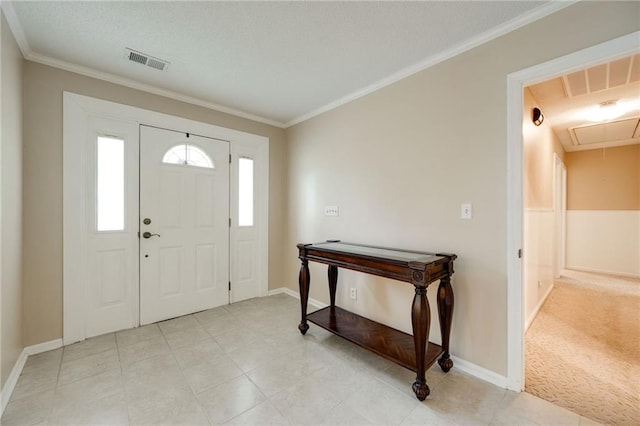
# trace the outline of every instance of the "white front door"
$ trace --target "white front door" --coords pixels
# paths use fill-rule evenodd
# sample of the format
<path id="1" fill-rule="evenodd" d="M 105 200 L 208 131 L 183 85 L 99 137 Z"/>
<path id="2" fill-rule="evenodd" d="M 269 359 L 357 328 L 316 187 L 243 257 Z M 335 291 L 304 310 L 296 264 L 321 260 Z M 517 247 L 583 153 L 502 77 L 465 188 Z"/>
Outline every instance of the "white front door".
<path id="1" fill-rule="evenodd" d="M 141 125 L 140 131 L 140 324 L 146 324 L 219 306 L 229 303 L 229 142 L 190 134 Z"/>

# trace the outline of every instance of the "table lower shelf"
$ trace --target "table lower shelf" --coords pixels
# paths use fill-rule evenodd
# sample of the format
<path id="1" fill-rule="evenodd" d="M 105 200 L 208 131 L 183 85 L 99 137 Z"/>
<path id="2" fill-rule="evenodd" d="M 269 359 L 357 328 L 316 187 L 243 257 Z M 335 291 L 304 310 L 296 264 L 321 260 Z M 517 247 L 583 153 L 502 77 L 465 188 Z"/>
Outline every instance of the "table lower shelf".
<path id="1" fill-rule="evenodd" d="M 307 320 L 353 343 L 408 369 L 413 371 L 417 370 L 413 336 L 358 315 L 338 307 L 330 306 L 307 315 Z M 425 371 L 444 353 L 440 345 L 429 342 L 425 356 Z"/>

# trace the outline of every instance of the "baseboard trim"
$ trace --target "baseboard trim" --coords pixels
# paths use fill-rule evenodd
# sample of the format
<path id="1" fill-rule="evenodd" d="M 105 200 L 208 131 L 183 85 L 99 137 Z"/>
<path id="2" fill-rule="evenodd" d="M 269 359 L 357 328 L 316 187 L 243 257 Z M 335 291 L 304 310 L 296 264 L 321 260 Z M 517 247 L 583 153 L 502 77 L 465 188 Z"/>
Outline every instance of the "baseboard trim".
<path id="1" fill-rule="evenodd" d="M 62 338 L 59 339 L 57 339 L 26 347 L 24 350 L 28 355 L 34 355 L 63 347 L 63 342 Z"/>
<path id="2" fill-rule="evenodd" d="M 470 362 L 452 355 L 451 358 L 454 363 L 454 367 L 468 374 L 502 388 L 506 389 L 508 382 L 507 377 L 499 374 Z"/>
<path id="3" fill-rule="evenodd" d="M 630 273 L 611 271 L 594 268 L 590 268 L 571 266 L 566 265 L 565 269 L 574 271 L 600 274 L 618 276 L 623 277 L 636 278 L 640 278 L 640 273 Z"/>
<path id="4" fill-rule="evenodd" d="M 282 287 L 269 291 L 269 296 L 277 294 L 281 294 L 283 293 L 295 298 L 299 300 L 300 296 L 298 292 L 286 287 Z M 327 307 L 328 305 L 316 299 L 310 297 L 307 303 L 319 309 Z"/>
<path id="5" fill-rule="evenodd" d="M 57 349 L 63 346 L 62 339 L 56 339 L 51 341 L 38 344 L 26 347 L 23 349 L 14 366 L 1 391 L 1 400 L 0 415 L 1 417 L 10 399 L 27 360 L 28 356 L 34 355 L 52 350 Z"/>
<path id="6" fill-rule="evenodd" d="M 454 362 L 454 367 L 464 372 L 480 379 L 486 381 L 502 388 L 507 388 L 507 378 L 492 371 L 486 369 L 463 359 L 454 356 L 450 356 Z M 282 287 L 280 288 L 269 291 L 269 295 L 279 294 L 283 293 L 298 299 L 300 298 L 299 293 L 287 287 Z M 323 308 L 329 305 L 309 297 L 308 303 L 318 308 Z"/>
<path id="7" fill-rule="evenodd" d="M 24 349 L 23 350 L 17 360 L 2 389 L 1 394 L 1 404 L 0 417 L 3 413 L 9 401 L 21 374 L 27 359 L 28 355 Z"/>
<path id="8" fill-rule="evenodd" d="M 554 287 L 554 286 L 553 282 L 549 287 L 547 291 L 539 302 L 538 304 L 532 313 L 526 321 L 524 332 L 526 333 L 526 332 L 538 314 L 542 307 L 545 302 L 549 296 Z"/>

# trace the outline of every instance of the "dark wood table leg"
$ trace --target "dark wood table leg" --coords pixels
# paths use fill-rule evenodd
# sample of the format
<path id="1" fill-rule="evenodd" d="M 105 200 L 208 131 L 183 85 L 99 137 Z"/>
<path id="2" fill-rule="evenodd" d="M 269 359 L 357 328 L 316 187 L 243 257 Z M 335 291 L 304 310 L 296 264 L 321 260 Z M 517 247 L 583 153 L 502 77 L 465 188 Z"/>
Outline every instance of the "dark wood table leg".
<path id="1" fill-rule="evenodd" d="M 412 323 L 415 353 L 416 355 L 416 381 L 413 383 L 412 388 L 417 398 L 422 402 L 430 394 L 430 390 L 426 382 L 425 373 L 425 353 L 429 335 L 430 319 L 430 309 L 426 295 L 427 291 L 426 287 L 420 286 L 416 286 L 412 307 Z"/>
<path id="2" fill-rule="evenodd" d="M 335 301 L 337 284 L 338 270 L 337 266 L 333 265 L 328 265 L 328 280 L 330 295 L 330 299 L 331 307 L 335 307 Z"/>
<path id="3" fill-rule="evenodd" d="M 302 263 L 301 268 L 299 274 L 299 286 L 301 309 L 301 321 L 298 328 L 303 335 L 306 333 L 309 328 L 306 317 L 307 313 L 307 307 L 309 294 L 310 284 L 310 274 L 307 259 L 301 259 Z"/>
<path id="4" fill-rule="evenodd" d="M 438 363 L 444 372 L 448 372 L 453 366 L 453 362 L 450 358 L 449 348 L 453 309 L 454 305 L 454 297 L 452 288 L 450 282 L 450 277 L 448 276 L 442 278 L 439 285 L 437 299 L 439 319 L 441 333 L 443 354 L 439 360 L 438 358 Z"/>

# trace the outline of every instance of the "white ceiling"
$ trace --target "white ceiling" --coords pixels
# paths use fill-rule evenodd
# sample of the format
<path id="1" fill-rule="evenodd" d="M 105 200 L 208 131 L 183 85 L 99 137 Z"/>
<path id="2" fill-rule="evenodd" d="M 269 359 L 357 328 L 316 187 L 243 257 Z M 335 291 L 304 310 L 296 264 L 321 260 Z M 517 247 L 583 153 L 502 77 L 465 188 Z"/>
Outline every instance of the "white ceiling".
<path id="1" fill-rule="evenodd" d="M 594 65 L 529 87 L 547 122 L 567 152 L 640 143 L 640 53 L 606 63 Z M 599 122 L 591 121 L 588 117 L 591 110 L 606 102 L 616 102 L 634 104 L 635 108 L 630 109 L 619 117 Z"/>
<path id="2" fill-rule="evenodd" d="M 73 2 L 4 2 L 2 7 L 24 55 L 27 59 L 90 75 L 280 126 L 285 127 L 367 93 L 567 6 L 570 2 L 520 1 L 330 2 L 179 2 L 175 1 Z M 125 60 L 125 47 L 171 62 L 165 72 Z"/>

